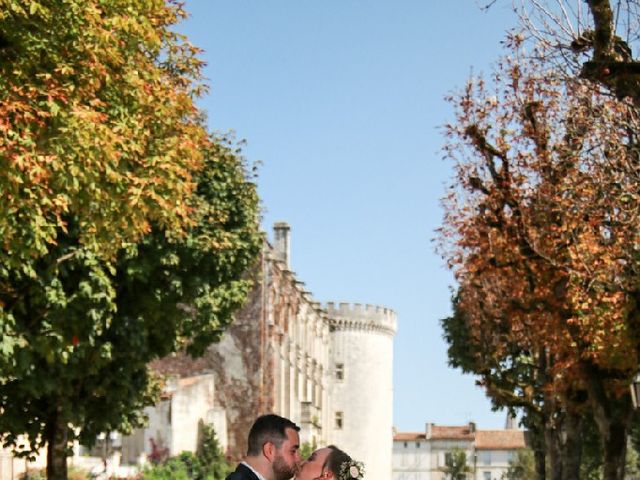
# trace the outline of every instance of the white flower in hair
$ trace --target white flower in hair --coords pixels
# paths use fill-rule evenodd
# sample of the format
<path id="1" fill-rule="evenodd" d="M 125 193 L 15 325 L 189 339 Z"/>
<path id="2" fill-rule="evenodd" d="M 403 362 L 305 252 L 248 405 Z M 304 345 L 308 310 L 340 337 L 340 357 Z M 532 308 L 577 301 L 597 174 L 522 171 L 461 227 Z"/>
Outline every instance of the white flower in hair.
<path id="1" fill-rule="evenodd" d="M 352 460 L 350 461 L 346 461 L 342 463 L 338 477 L 338 480 L 363 480 L 364 474 L 364 466 L 362 462 Z"/>

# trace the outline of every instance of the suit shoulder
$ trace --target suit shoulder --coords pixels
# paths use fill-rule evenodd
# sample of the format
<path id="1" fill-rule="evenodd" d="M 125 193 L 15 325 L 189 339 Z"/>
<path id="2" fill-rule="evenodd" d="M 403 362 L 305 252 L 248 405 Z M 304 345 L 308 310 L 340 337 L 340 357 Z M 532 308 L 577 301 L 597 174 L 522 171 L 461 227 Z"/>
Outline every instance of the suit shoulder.
<path id="1" fill-rule="evenodd" d="M 226 478 L 226 480 L 258 480 L 255 474 L 248 468 L 240 463 L 235 471 L 229 474 Z"/>

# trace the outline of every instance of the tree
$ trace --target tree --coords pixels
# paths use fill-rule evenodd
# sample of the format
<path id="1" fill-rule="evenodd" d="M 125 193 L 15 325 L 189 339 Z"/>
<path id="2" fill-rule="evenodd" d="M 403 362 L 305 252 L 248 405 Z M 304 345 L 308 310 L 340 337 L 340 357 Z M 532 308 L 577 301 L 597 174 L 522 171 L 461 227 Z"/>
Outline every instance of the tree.
<path id="1" fill-rule="evenodd" d="M 630 97 L 636 106 L 640 106 L 640 62 L 633 59 L 632 50 L 640 45 L 640 4 L 635 0 L 618 1 L 604 0 L 556 0 L 552 1 L 538 0 L 518 0 L 513 3 L 525 36 L 547 49 L 550 61 L 555 61 L 556 67 L 572 76 L 578 76 L 607 88 L 620 99 Z M 487 8 L 493 4 L 495 0 L 488 4 Z"/>
<path id="2" fill-rule="evenodd" d="M 0 433 L 2 444 L 14 447 L 18 455 L 28 456 L 47 445 L 49 479 L 66 478 L 66 456 L 74 438 L 90 444 L 100 432 L 128 428 L 141 422 L 140 409 L 152 403 L 159 388 L 145 367 L 148 361 L 184 347 L 194 355 L 218 338 L 249 287 L 242 275 L 259 250 L 257 195 L 241 157 L 225 139 L 209 138 L 193 99 L 202 91 L 197 50 L 171 28 L 185 14 L 177 2 L 55 0 L 50 2 L 3 0 L 0 15 L 0 231 Z"/>
<path id="3" fill-rule="evenodd" d="M 262 241 L 258 228 L 258 202 L 256 192 L 238 155 L 220 139 L 213 139 L 204 152 L 204 168 L 195 174 L 196 193 L 188 202 L 194 224 L 184 236 L 176 236 L 169 230 L 153 223 L 151 233 L 119 252 L 115 264 L 102 260 L 81 244 L 81 235 L 70 222 L 65 236 L 59 235 L 57 244 L 39 261 L 35 277 L 27 277 L 13 270 L 7 279 L 16 295 L 3 297 L 5 314 L 13 321 L 5 330 L 7 338 L 12 339 L 11 354 L 0 358 L 0 366 L 3 376 L 0 386 L 0 427 L 4 444 L 13 446 L 20 455 L 30 455 L 46 444 L 48 449 L 47 478 L 66 478 L 66 459 L 73 439 L 90 445 L 100 432 L 128 429 L 141 423 L 141 408 L 154 403 L 157 386 L 146 367 L 150 361 L 181 349 L 195 355 L 201 354 L 210 343 L 218 339 L 247 294 L 250 284 L 243 276 L 257 256 Z"/>
<path id="4" fill-rule="evenodd" d="M 519 344 L 524 352 L 535 352 L 549 370 L 541 389 L 568 414 L 578 414 L 585 394 L 603 442 L 605 479 L 623 479 L 626 437 L 632 413 L 628 391 L 629 382 L 638 369 L 638 276 L 636 219 L 638 200 L 637 116 L 632 104 L 603 95 L 598 86 L 580 79 L 560 75 L 547 63 L 544 49 L 522 56 L 520 35 L 512 35 L 508 42 L 513 49 L 497 68 L 491 88 L 481 79 L 473 79 L 462 94 L 450 98 L 456 109 L 456 122 L 446 127 L 446 155 L 455 161 L 456 179 L 445 199 L 445 223 L 441 232 L 442 250 L 460 285 L 460 308 L 464 313 L 473 336 L 494 337 L 492 346 L 496 359 L 503 358 L 505 350 Z"/>
<path id="5" fill-rule="evenodd" d="M 528 449 L 520 449 L 515 452 L 515 456 L 512 461 L 509 462 L 509 466 L 507 472 L 501 476 L 502 480 L 530 480 L 535 478 L 536 473 L 534 465 L 534 453 Z"/>
<path id="6" fill-rule="evenodd" d="M 472 472 L 471 468 L 467 463 L 466 453 L 462 450 L 458 448 L 454 448 L 452 451 L 445 454 L 445 466 L 441 468 L 447 480 L 466 480 L 467 474 Z"/>
<path id="7" fill-rule="evenodd" d="M 233 471 L 234 466 L 226 460 L 218 442 L 213 427 L 201 421 L 199 427 L 198 451 L 194 454 L 190 452 L 182 452 L 177 456 L 165 459 L 142 472 L 141 478 L 149 480 L 179 479 L 202 480 L 224 480 L 228 474 Z"/>
<path id="8" fill-rule="evenodd" d="M 518 343 L 512 342 L 504 335 L 496 335 L 496 319 L 490 319 L 493 329 L 474 332 L 478 325 L 470 322 L 460 306 L 461 292 L 453 300 L 453 315 L 441 321 L 448 348 L 449 365 L 480 377 L 477 383 L 484 388 L 495 409 L 506 408 L 511 412 L 522 411 L 522 424 L 529 430 L 531 447 L 534 453 L 536 479 L 542 480 L 546 479 L 547 463 L 549 459 L 552 478 L 561 478 L 564 471 L 566 476 L 577 475 L 581 446 L 580 415 L 565 412 L 562 405 L 544 388 L 550 371 L 546 349 L 536 350 L 533 345 L 525 346 L 522 338 Z M 510 331 L 508 322 L 502 320 L 499 327 L 502 332 Z"/>
<path id="9" fill-rule="evenodd" d="M 170 29 L 183 14 L 179 6 L 159 1 L 29 1 L 3 0 L 0 12 L 0 232 L 0 391 L 2 441 L 27 454 L 37 445 L 49 444 L 49 477 L 66 477 L 65 438 L 58 438 L 70 404 L 58 404 L 50 392 L 67 390 L 68 398 L 81 397 L 76 418 L 104 413 L 86 411 L 83 402 L 105 395 L 104 388 L 131 408 L 150 401 L 144 394 L 132 395 L 130 389 L 146 390 L 147 374 L 140 371 L 130 384 L 118 374 L 125 351 L 113 351 L 110 335 L 126 333 L 112 324 L 116 292 L 112 281 L 118 252 L 138 241 L 154 226 L 177 238 L 194 225 L 189 204 L 195 187 L 194 176 L 200 168 L 208 139 L 193 101 L 200 89 L 200 63 L 195 57 L 196 50 Z M 97 384 L 72 380 L 83 369 L 86 375 L 103 376 Z M 110 371 L 99 359 L 111 358 L 117 367 Z M 29 432 L 30 448 L 17 436 Z"/>
<path id="10" fill-rule="evenodd" d="M 467 455 L 463 449 L 455 448 L 445 454 L 445 465 L 442 470 L 448 480 L 464 480 L 467 478 L 467 474 L 473 471 L 467 463 Z"/>
<path id="11" fill-rule="evenodd" d="M 177 234 L 192 224 L 187 201 L 194 189 L 193 174 L 202 162 L 201 148 L 208 137 L 192 100 L 203 90 L 200 80 L 201 62 L 194 56 L 198 51 L 170 28 L 185 14 L 176 2 L 152 1 L 34 1 L 3 0 L 0 17 L 0 174 L 0 222 L 2 279 L 11 268 L 31 277 L 37 263 L 69 228 L 76 228 L 81 244 L 99 257 L 114 256 L 118 249 L 148 232 L 152 221 Z"/>
<path id="12" fill-rule="evenodd" d="M 234 466 L 227 460 L 218 441 L 214 430 L 212 426 L 201 422 L 199 426 L 199 438 L 197 456 L 201 466 L 201 479 L 224 480 L 228 474 L 234 470 Z"/>

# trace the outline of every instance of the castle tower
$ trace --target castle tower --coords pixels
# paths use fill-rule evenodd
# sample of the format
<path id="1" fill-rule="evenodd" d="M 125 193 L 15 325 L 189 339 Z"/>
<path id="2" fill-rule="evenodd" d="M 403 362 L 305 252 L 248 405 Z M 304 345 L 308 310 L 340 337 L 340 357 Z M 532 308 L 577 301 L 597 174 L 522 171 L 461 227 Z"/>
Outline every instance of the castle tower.
<path id="1" fill-rule="evenodd" d="M 393 360 L 393 337 L 396 331 L 396 313 L 385 307 L 369 305 L 341 303 L 337 306 L 331 302 L 326 305 L 330 328 L 330 374 L 333 378 L 331 382 L 331 404 L 330 421 L 332 442 L 355 458 L 364 462 L 367 480 L 388 480 L 392 478 L 393 414 L 392 368 Z"/>

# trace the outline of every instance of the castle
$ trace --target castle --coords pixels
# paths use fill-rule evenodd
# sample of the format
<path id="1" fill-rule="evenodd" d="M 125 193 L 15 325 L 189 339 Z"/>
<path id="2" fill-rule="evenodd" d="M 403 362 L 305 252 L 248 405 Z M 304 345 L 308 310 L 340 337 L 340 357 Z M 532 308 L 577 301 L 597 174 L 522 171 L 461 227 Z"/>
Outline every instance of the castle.
<path id="1" fill-rule="evenodd" d="M 224 443 L 231 458 L 240 459 L 246 452 L 246 437 L 256 415 L 272 412 L 288 417 L 301 426 L 301 442 L 314 446 L 335 444 L 365 464 L 367 480 L 391 480 L 393 439 L 392 412 L 392 378 L 393 340 L 396 330 L 396 315 L 392 310 L 379 306 L 330 302 L 323 305 L 315 301 L 290 269 L 290 228 L 285 222 L 274 224 L 274 244 L 265 243 L 255 275 L 255 284 L 246 304 L 218 344 L 212 345 L 203 357 L 195 360 L 178 355 L 155 363 L 154 368 L 162 373 L 184 377 L 212 373 L 215 385 L 214 401 L 219 429 L 226 429 Z"/>

